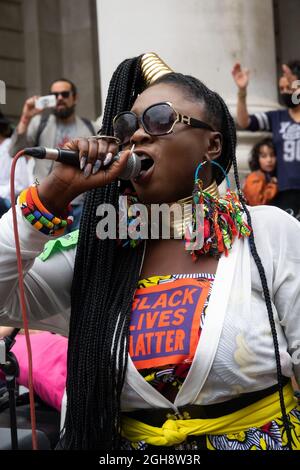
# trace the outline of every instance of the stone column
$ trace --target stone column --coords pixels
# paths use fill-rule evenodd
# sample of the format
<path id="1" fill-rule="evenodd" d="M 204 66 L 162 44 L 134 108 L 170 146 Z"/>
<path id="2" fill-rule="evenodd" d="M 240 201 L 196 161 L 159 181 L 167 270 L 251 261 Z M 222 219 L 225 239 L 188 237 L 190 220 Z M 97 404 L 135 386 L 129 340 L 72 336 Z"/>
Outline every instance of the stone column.
<path id="1" fill-rule="evenodd" d="M 79 115 L 93 119 L 100 114 L 100 87 L 96 25 L 95 0 L 23 0 L 24 45 L 25 51 L 27 97 L 40 93 L 48 93 L 50 83 L 54 80 L 61 77 L 69 78 L 77 85 L 79 92 L 79 99 L 77 109 Z"/>
<path id="2" fill-rule="evenodd" d="M 212 0 L 154 0 L 150 2 L 146 0 L 97 0 L 100 64 L 102 91 L 102 103 L 106 95 L 109 80 L 116 66 L 125 58 L 154 50 L 175 70 L 198 77 L 211 88 L 219 92 L 225 100 L 234 114 L 236 107 L 236 99 L 237 91 L 231 75 L 232 66 L 237 60 L 252 70 L 248 96 L 249 111 L 253 112 L 278 108 L 273 11 L 272 0 Z M 242 173 L 248 170 L 247 160 L 250 146 L 261 136 L 240 131 L 238 154 L 240 168 Z"/>
<path id="3" fill-rule="evenodd" d="M 95 14 L 95 0 L 60 0 L 61 31 L 62 72 L 64 76 L 74 81 L 78 87 L 79 93 L 79 100 L 77 110 L 79 115 L 93 119 L 99 116 L 100 110 L 100 84 L 98 62 L 99 61 L 98 54 Z"/>
<path id="4" fill-rule="evenodd" d="M 22 18 L 22 5 L 17 2 L 5 2 L 0 0 L 0 79 L 2 83 L 2 89 L 5 88 L 5 96 L 0 96 L 0 106 L 1 110 L 11 121 L 17 121 L 20 110 L 19 102 L 24 100 L 25 94 L 26 83 L 24 75 L 24 40 Z"/>

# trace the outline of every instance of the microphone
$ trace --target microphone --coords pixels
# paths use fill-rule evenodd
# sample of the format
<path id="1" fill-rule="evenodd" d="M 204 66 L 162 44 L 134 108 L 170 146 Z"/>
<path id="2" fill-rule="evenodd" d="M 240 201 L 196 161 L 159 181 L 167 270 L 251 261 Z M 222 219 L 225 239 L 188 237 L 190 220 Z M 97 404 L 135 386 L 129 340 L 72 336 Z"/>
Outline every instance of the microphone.
<path id="1" fill-rule="evenodd" d="M 44 159 L 56 161 L 73 167 L 80 168 L 79 155 L 78 151 L 73 151 L 68 149 L 58 148 L 54 149 L 45 147 L 33 147 L 24 149 L 24 154 L 31 157 L 39 159 Z M 118 177 L 123 180 L 129 180 L 137 177 L 141 171 L 141 160 L 135 153 L 131 153 L 127 161 L 126 166 Z M 113 157 L 110 164 L 120 159 L 120 153 L 119 153 Z"/>

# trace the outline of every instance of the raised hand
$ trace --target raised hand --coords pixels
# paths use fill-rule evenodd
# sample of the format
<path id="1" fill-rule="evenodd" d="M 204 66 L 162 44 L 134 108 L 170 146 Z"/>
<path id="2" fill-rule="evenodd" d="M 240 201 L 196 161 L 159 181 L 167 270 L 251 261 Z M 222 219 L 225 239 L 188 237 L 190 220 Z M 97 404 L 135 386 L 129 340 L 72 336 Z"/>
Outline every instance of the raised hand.
<path id="1" fill-rule="evenodd" d="M 232 71 L 232 75 L 234 80 L 236 84 L 239 89 L 246 89 L 248 85 L 249 81 L 249 76 L 250 72 L 249 69 L 242 69 L 241 65 L 240 63 L 236 63 L 233 68 Z"/>
<path id="2" fill-rule="evenodd" d="M 293 84 L 297 79 L 298 81 L 298 77 L 294 74 L 293 73 L 288 65 L 284 64 L 282 65 L 283 77 L 285 77 L 288 82 L 290 89 L 295 88 L 293 85 Z"/>

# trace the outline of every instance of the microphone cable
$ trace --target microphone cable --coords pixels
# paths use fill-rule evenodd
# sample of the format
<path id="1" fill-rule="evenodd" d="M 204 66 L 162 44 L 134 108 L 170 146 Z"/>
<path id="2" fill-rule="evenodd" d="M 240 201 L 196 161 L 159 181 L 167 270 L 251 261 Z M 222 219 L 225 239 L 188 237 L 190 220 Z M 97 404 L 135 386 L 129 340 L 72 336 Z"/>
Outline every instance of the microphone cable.
<path id="1" fill-rule="evenodd" d="M 17 261 L 20 302 L 22 316 L 23 326 L 25 334 L 28 362 L 28 384 L 29 392 L 30 416 L 32 435 L 32 450 L 38 450 L 36 430 L 36 418 L 33 384 L 32 350 L 31 346 L 26 308 L 26 299 L 24 283 L 24 279 L 22 265 L 22 261 L 19 237 L 17 218 L 16 205 L 15 190 L 14 186 L 15 180 L 15 170 L 18 159 L 24 155 L 24 150 L 20 150 L 15 156 L 12 163 L 10 177 L 10 192 L 13 221 L 13 226 Z"/>

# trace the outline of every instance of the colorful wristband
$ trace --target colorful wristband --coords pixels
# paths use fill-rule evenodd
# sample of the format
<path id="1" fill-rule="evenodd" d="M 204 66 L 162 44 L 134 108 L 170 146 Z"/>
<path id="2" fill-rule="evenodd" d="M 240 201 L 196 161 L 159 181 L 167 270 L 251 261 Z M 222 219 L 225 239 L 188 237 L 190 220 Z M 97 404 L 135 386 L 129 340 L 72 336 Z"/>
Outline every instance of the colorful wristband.
<path id="1" fill-rule="evenodd" d="M 73 219 L 71 205 L 69 205 L 67 214 L 62 217 L 58 217 L 50 213 L 46 207 L 42 203 L 38 194 L 37 187 L 33 185 L 21 192 L 19 199 L 19 203 L 22 213 L 26 220 L 38 230 L 45 234 L 55 236 L 63 234 L 66 227 L 72 223 Z"/>

